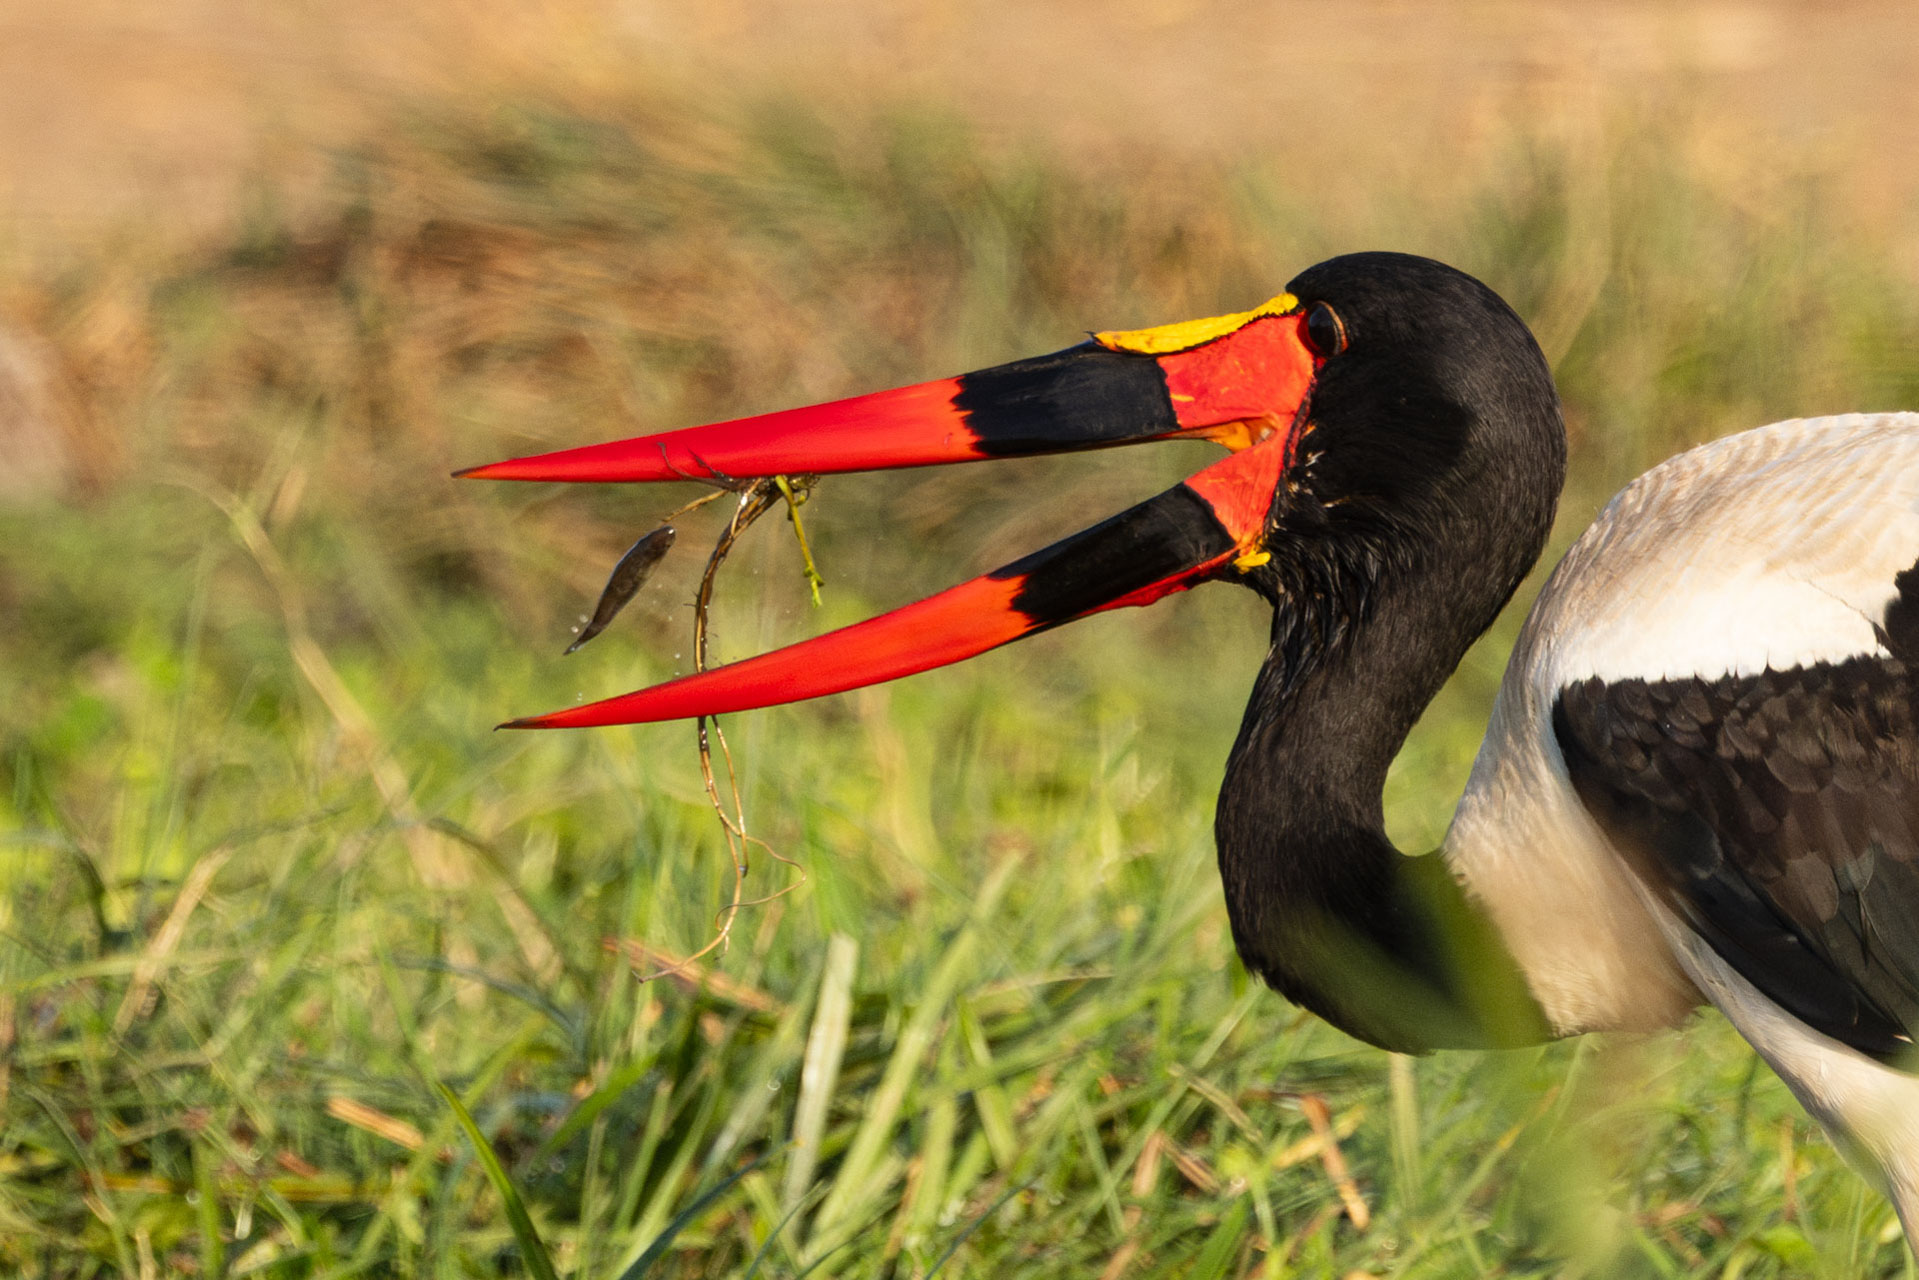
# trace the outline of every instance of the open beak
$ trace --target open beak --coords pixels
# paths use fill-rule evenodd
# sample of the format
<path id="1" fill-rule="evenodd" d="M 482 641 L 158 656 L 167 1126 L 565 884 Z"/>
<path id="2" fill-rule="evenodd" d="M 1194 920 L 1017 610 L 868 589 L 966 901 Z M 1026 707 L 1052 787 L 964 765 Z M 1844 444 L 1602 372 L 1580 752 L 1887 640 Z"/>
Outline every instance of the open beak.
<path id="1" fill-rule="evenodd" d="M 1211 438 L 1234 451 L 1174 488 L 1010 565 L 884 615 L 762 655 L 614 698 L 508 723 L 509 728 L 577 727 L 691 718 L 808 699 L 886 681 L 957 662 L 1028 635 L 1106 609 L 1148 603 L 1207 579 L 1249 569 L 1266 558 L 1261 545 L 1276 490 L 1296 451 L 1319 359 L 1307 343 L 1297 301 L 1283 294 L 1254 311 L 1138 331 L 1102 333 L 1068 350 L 949 379 L 826 404 L 493 464 L 457 473 L 470 478 L 577 481 L 734 480 L 783 474 L 869 470 L 1079 450 L 1170 438 Z"/>

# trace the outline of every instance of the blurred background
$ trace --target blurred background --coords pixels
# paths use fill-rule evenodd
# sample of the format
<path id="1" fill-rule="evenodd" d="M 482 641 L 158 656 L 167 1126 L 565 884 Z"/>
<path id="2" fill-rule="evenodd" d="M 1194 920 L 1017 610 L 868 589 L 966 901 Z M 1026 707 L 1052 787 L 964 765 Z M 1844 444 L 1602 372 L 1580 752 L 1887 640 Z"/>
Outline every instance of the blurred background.
<path id="1" fill-rule="evenodd" d="M 727 951 L 642 982 L 705 945 L 734 878 L 686 726 L 497 736 L 499 719 L 627 690 L 689 668 L 692 588 L 722 515 L 710 507 L 607 636 L 559 657 L 621 549 L 691 493 L 454 484 L 457 466 L 941 377 L 1117 329 L 1247 308 L 1331 253 L 1388 247 L 1436 255 L 1485 278 L 1528 318 L 1559 376 L 1575 452 L 1557 548 L 1628 478 L 1686 445 L 1785 416 L 1919 407 L 1919 12 L 1903 3 L 1016 3 L 571 0 L 72 3 L 0 3 L 0 943 L 0 1270 L 25 1275 L 1046 1276 L 1911 1275 L 1899 1227 L 1715 1016 L 1664 1037 L 1583 1041 L 1521 1054 L 1390 1059 L 1310 1020 L 1249 980 L 1233 959 L 1211 855 L 1210 803 L 1265 634 L 1255 601 L 1219 587 L 1083 625 L 895 686 L 733 719 L 731 738 L 754 848 L 743 911 Z M 1171 484 L 1210 456 L 1198 445 L 824 482 L 804 511 L 827 590 L 814 610 L 784 520 L 754 528 L 721 578 L 716 654 L 737 658 L 889 607 L 1010 559 Z M 1409 851 L 1436 846 L 1472 756 L 1517 618 L 1480 644 L 1416 732 L 1388 787 L 1391 829 Z M 501 1164 L 490 1174 L 436 1084 L 455 1091 Z"/>

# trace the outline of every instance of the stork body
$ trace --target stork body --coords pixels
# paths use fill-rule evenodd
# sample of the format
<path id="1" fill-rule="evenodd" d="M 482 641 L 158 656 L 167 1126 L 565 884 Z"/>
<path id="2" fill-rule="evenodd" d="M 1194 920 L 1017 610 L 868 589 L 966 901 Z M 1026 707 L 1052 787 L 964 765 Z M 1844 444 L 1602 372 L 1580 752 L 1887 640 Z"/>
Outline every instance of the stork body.
<path id="1" fill-rule="evenodd" d="M 1583 708 L 1608 689 L 1726 683 L 1738 693 L 1852 661 L 1892 665 L 1886 614 L 1901 598 L 1898 576 L 1919 562 L 1919 413 L 1795 420 L 1741 433 L 1686 452 L 1648 472 L 1613 499 L 1555 569 L 1521 631 L 1444 850 L 1453 869 L 1492 913 L 1556 1031 L 1643 1030 L 1671 1024 L 1699 1003 L 1699 995 L 1642 899 L 1647 886 L 1616 832 L 1579 796 L 1553 718 L 1570 689 Z M 1774 740 L 1721 762 L 1712 742 L 1700 748 L 1729 781 L 1757 787 L 1742 771 L 1779 768 L 1791 745 Z M 1644 733 L 1649 757 L 1659 743 L 1698 733 L 1697 723 L 1674 725 L 1648 700 Z M 1830 708 L 1809 698 L 1794 709 L 1796 725 L 1816 735 Z M 1919 740 L 1884 741 L 1887 767 L 1910 768 Z M 1890 858 L 1919 856 L 1911 830 L 1880 835 Z M 1919 817 L 1919 790 L 1905 798 L 1906 810 Z M 1816 844 L 1822 832 L 1804 832 L 1798 839 Z M 1784 856 L 1809 857 L 1812 844 Z M 1833 831 L 1833 842 L 1860 843 Z"/>
<path id="2" fill-rule="evenodd" d="M 1557 1034 L 1675 1024 L 1704 1000 L 1717 1006 L 1820 1121 L 1889 1192 L 1910 1230 L 1919 1223 L 1919 1080 L 1906 1071 L 1919 989 L 1919 573 L 1919 413 L 1800 419 L 1741 433 L 1689 451 L 1644 474 L 1613 500 L 1557 567 L 1523 627 L 1444 850 L 1451 867 L 1493 918 Z"/>
<path id="3" fill-rule="evenodd" d="M 1513 656 L 1481 751 L 1440 857 L 1403 857 L 1385 838 L 1381 795 L 1387 769 L 1421 711 L 1537 560 L 1551 526 L 1565 463 L 1564 430 L 1548 367 L 1521 320 L 1483 284 L 1437 263 L 1395 254 L 1360 254 L 1319 264 L 1260 309 L 1207 321 L 1115 334 L 1046 357 L 851 401 L 497 464 L 467 474 L 514 479 L 655 480 L 922 465 L 1202 435 L 1233 451 L 1180 486 L 1008 567 L 866 623 L 666 685 L 516 723 L 516 727 L 584 726 L 701 716 L 832 693 L 948 663 L 1108 607 L 1148 603 L 1206 580 L 1237 581 L 1273 604 L 1273 636 L 1227 766 L 1215 825 L 1225 900 L 1239 954 L 1276 989 L 1358 1036 L 1396 1050 L 1512 1045 L 1589 1031 L 1667 1027 L 1706 1000 L 1716 1004 L 1919 1228 L 1919 1080 L 1903 1071 L 1919 1002 L 1919 414 L 1783 422 L 1696 449 L 1652 470 L 1617 497 L 1568 554 L 1533 607 Z"/>

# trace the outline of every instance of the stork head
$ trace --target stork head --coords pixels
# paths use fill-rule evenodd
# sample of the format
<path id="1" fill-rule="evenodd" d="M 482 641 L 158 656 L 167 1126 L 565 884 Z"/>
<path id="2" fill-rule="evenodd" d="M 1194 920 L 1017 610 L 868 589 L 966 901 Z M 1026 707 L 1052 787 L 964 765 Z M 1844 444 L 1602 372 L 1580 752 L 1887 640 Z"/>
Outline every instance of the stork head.
<path id="1" fill-rule="evenodd" d="M 1368 253 L 1332 259 L 1299 275 L 1281 295 L 1246 312 L 1142 330 L 1103 332 L 1077 347 L 944 380 L 821 405 L 492 464 L 460 473 L 463 477 L 577 482 L 711 480 L 920 466 L 1198 437 L 1221 443 L 1229 454 L 1158 496 L 993 572 L 901 609 L 767 654 L 602 701 L 512 722 L 509 727 L 573 727 L 681 719 L 808 699 L 943 666 L 1097 611 L 1152 602 L 1205 581 L 1240 581 L 1285 607 L 1291 569 L 1311 547 L 1346 546 L 1385 572 L 1444 547 L 1496 569 L 1498 608 L 1542 546 L 1564 467 L 1564 439 L 1549 371 L 1524 323 L 1487 287 L 1448 266 L 1406 254 Z"/>

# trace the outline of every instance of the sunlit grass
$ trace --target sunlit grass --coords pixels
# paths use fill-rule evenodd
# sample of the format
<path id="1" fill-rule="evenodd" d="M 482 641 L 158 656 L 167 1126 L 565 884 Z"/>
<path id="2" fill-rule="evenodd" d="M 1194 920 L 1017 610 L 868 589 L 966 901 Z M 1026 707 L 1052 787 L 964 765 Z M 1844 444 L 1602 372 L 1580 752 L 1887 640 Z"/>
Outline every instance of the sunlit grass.
<path id="1" fill-rule="evenodd" d="M 900 686 L 737 718 L 730 729 L 753 831 L 805 869 L 797 890 L 746 915 L 706 975 L 639 983 L 626 943 L 683 956 L 707 941 L 730 879 L 685 725 L 547 736 L 490 734 L 493 723 L 684 670 L 695 552 L 684 547 L 608 636 L 564 662 L 558 652 L 618 550 L 678 496 L 453 485 L 448 470 L 493 457 L 913 381 L 1072 342 L 1085 327 L 1147 323 L 1250 305 L 1322 252 L 1393 244 L 1441 254 L 1488 278 L 1534 321 L 1559 369 L 1577 448 L 1563 542 L 1617 483 L 1685 443 L 1776 417 L 1919 400 L 1919 314 L 1890 284 L 1872 243 L 1823 225 L 1810 202 L 1764 216 L 1685 179 L 1679 139 L 1637 135 L 1595 159 L 1519 147 L 1473 201 L 1329 228 L 1247 169 L 1122 184 L 985 148 L 941 120 L 817 121 L 782 104 L 732 120 L 655 111 L 596 121 L 536 108 L 417 119 L 342 164 L 336 217 L 296 228 L 266 216 L 195 258 L 38 280 L 44 328 L 100 419 L 93 494 L 1 511 L 0 944 L 0 1266 L 25 1274 L 475 1275 L 529 1273 L 506 1212 L 438 1086 L 454 1088 L 493 1147 L 561 1275 L 619 1277 L 670 1231 L 656 1275 L 1903 1275 L 1910 1269 L 1893 1220 L 1716 1018 L 1666 1037 L 1393 1062 L 1251 984 L 1232 956 L 1212 860 L 1211 797 L 1264 636 L 1255 602 L 1215 587 L 1134 617 L 1104 617 Z M 807 508 L 828 590 L 815 616 L 791 541 L 767 520 L 725 576 L 718 646 L 737 657 L 993 566 L 1170 482 L 1204 454 L 1187 447 L 830 482 Z M 1464 776 L 1515 620 L 1480 645 L 1416 735 L 1388 790 L 1401 843 L 1431 848 Z M 759 857 L 751 883 L 779 890 L 790 873 Z"/>

